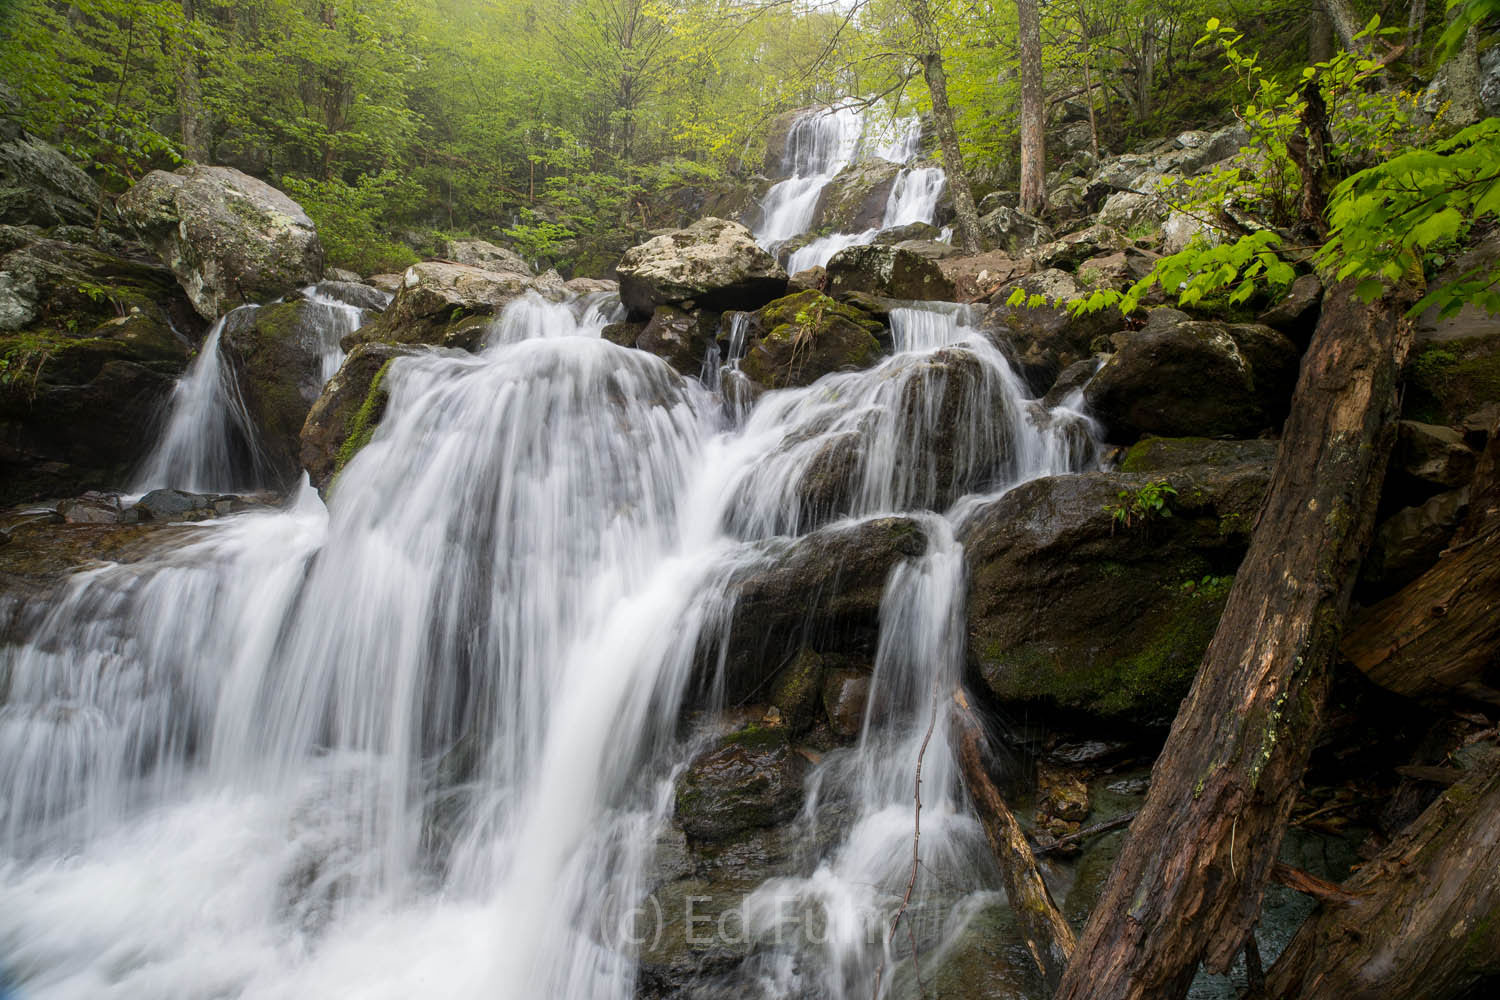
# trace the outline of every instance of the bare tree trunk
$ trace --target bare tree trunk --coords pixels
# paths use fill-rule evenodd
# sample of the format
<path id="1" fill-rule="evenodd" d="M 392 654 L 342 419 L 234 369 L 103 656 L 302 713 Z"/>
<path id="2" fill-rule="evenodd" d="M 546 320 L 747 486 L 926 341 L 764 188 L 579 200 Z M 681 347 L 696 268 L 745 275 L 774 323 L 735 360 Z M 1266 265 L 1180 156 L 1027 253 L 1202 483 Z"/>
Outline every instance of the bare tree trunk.
<path id="1" fill-rule="evenodd" d="M 1031 955 L 1049 988 L 1056 987 L 1076 943 L 1073 931 L 1056 907 L 1037 868 L 1034 855 L 1018 822 L 993 784 L 983 764 L 983 729 L 971 710 L 965 691 L 958 689 L 954 694 L 952 734 L 966 787 L 980 817 L 988 841 L 1004 880 L 1008 899 Z"/>
<path id="2" fill-rule="evenodd" d="M 1319 724 L 1335 649 L 1362 554 L 1371 534 L 1380 485 L 1395 432 L 1397 375 L 1412 341 L 1404 294 L 1365 305 L 1346 282 L 1330 292 L 1301 373 L 1266 500 L 1213 640 L 1154 769 L 1150 790 L 1056 994 L 1058 1000 L 1171 1000 L 1183 997 L 1201 961 L 1211 971 L 1224 972 L 1242 949 L 1254 925 Z"/>
<path id="3" fill-rule="evenodd" d="M 1407 997 L 1442 1000 L 1463 996 L 1483 977 L 1500 974 L 1500 838 L 1500 769 L 1490 762 L 1447 790 L 1384 852 L 1342 885 L 1355 899 L 1346 907 L 1323 907 L 1307 919 L 1269 973 L 1265 997 L 1277 1000 L 1340 1000 Z"/>
<path id="4" fill-rule="evenodd" d="M 1045 183 L 1045 108 L 1040 21 L 1037 0 L 1016 0 L 1019 26 L 1021 90 L 1020 136 L 1021 140 L 1019 210 L 1029 215 L 1039 215 L 1047 206 Z"/>
<path id="5" fill-rule="evenodd" d="M 1420 65 L 1420 49 L 1425 27 L 1426 15 L 1426 0 L 1413 0 L 1409 13 L 1408 26 L 1408 55 L 1410 63 L 1414 68 Z"/>
<path id="6" fill-rule="evenodd" d="M 920 57 L 929 93 L 949 188 L 952 193 L 961 246 L 968 253 L 978 253 L 983 246 L 978 214 L 962 158 L 947 92 L 946 76 L 937 35 L 926 0 L 907 0 L 907 7 L 927 49 Z"/>
<path id="7" fill-rule="evenodd" d="M 1328 16 L 1344 48 L 1352 52 L 1363 52 L 1366 45 L 1356 37 L 1363 27 L 1357 20 L 1347 0 L 1321 0 L 1321 5 Z"/>

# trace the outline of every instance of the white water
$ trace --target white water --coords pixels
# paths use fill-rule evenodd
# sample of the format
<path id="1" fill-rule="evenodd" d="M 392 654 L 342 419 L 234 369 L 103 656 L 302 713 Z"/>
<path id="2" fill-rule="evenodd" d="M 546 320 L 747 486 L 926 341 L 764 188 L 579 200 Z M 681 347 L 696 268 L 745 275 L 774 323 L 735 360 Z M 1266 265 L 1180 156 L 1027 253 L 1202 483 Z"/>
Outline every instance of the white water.
<path id="1" fill-rule="evenodd" d="M 177 384 L 168 402 L 162 434 L 144 462 L 130 491 L 139 495 L 162 487 L 209 494 L 254 490 L 269 485 L 268 467 L 260 452 L 257 432 L 231 370 L 222 357 L 220 342 L 227 326 L 253 322 L 255 306 L 233 310 L 213 324 L 191 366 Z M 337 371 L 345 358 L 339 341 L 364 323 L 364 311 L 330 296 L 314 285 L 302 290 L 306 325 L 311 329 L 319 359 L 321 380 L 326 383 Z"/>
<path id="2" fill-rule="evenodd" d="M 700 640 L 722 629 L 733 574 L 768 558 L 762 540 L 809 526 L 797 489 L 817 451 L 853 437 L 862 453 L 844 489 L 849 516 L 954 505 L 925 515 L 929 551 L 894 572 L 884 600 L 871 706 L 858 746 L 830 755 L 811 780 L 810 826 L 821 798 L 853 802 L 850 832 L 796 877 L 768 883 L 745 903 L 746 924 L 762 943 L 740 995 L 867 997 L 883 960 L 893 976 L 903 959 L 880 929 L 910 872 L 912 767 L 935 702 L 951 692 L 962 661 L 963 557 L 951 526 L 967 507 L 958 497 L 1085 464 L 1093 448 L 1084 418 L 1026 401 L 1003 358 L 952 309 L 896 312 L 897 353 L 868 372 L 834 374 L 807 388 L 771 393 L 733 420 L 720 399 L 655 358 L 599 339 L 605 315 L 597 303 L 548 304 L 532 297 L 509 307 L 482 356 L 435 352 L 396 361 L 387 378 L 391 404 L 373 440 L 345 469 L 330 508 L 305 487 L 285 512 L 243 515 L 204 528 L 198 541 L 138 564 L 97 569 L 76 578 L 29 643 L 0 652 L 10 694 L 0 714 L 0 970 L 29 998 L 629 998 L 637 963 L 618 920 L 646 894 L 656 835 L 670 815 L 672 774 L 692 751 L 676 724 Z M 958 794 L 940 713 L 924 763 L 923 872 L 913 897 L 924 949 L 940 945 L 972 893 L 943 890 L 943 879 L 979 889 L 983 843 Z M 789 898 L 831 929 L 824 943 L 775 943 Z M 939 443 L 956 457 L 948 469 L 932 458 Z"/>
<path id="3" fill-rule="evenodd" d="M 946 176 L 940 167 L 911 165 L 920 152 L 920 124 L 916 118 L 893 120 L 883 115 L 869 119 L 849 108 L 834 112 L 818 112 L 799 120 L 789 133 L 786 169 L 791 176 L 771 189 L 764 204 L 762 222 L 755 235 L 762 246 L 773 250 L 792 238 L 808 231 L 813 221 L 818 200 L 827 184 L 859 156 L 874 157 L 904 165 L 889 193 L 880 226 L 854 233 L 834 233 L 818 238 L 788 255 L 787 272 L 793 274 L 817 266 L 825 266 L 838 252 L 849 247 L 872 243 L 882 230 L 918 223 L 932 223 L 946 186 Z"/>

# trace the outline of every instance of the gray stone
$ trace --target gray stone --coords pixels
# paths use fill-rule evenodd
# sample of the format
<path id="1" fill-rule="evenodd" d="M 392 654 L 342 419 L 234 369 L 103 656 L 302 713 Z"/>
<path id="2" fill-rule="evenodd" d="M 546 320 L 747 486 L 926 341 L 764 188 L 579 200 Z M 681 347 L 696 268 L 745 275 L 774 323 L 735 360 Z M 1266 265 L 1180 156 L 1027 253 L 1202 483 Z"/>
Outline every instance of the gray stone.
<path id="1" fill-rule="evenodd" d="M 733 309 L 754 309 L 785 294 L 788 276 L 774 258 L 756 244 L 748 229 L 738 223 L 708 217 L 686 228 L 663 234 L 627 251 L 617 267 L 622 301 L 640 319 L 651 314 L 657 306 L 692 301 L 702 308 L 718 311 Z"/>

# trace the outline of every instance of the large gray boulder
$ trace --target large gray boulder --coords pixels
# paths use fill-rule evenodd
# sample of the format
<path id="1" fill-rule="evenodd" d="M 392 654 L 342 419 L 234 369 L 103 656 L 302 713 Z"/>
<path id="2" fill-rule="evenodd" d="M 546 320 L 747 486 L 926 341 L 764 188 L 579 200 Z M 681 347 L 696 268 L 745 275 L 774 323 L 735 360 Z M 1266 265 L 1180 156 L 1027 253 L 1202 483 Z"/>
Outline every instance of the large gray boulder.
<path id="1" fill-rule="evenodd" d="M 512 272 L 530 276 L 534 273 L 527 261 L 516 252 L 479 239 L 452 239 L 439 244 L 439 252 L 451 262 L 494 272 Z"/>
<path id="2" fill-rule="evenodd" d="M 1038 247 L 1052 240 L 1052 231 L 1040 220 L 1011 208 L 999 207 L 979 219 L 981 234 L 994 248 L 1015 254 L 1028 249 Z"/>
<path id="3" fill-rule="evenodd" d="M 99 189 L 89 177 L 58 150 L 23 130 L 10 115 L 17 99 L 0 84 L 0 223 L 12 225 L 34 225 L 46 228 L 62 225 L 94 226 L 97 217 L 107 225 L 114 221 L 114 210 L 101 196 Z"/>
<path id="4" fill-rule="evenodd" d="M 359 343 L 424 344 L 474 350 L 482 346 L 495 316 L 509 303 L 533 291 L 549 301 L 561 301 L 570 295 L 562 279 L 552 272 L 537 278 L 517 271 L 496 271 L 445 261 L 427 261 L 409 267 L 402 276 L 401 283 L 386 311 L 345 339 L 349 346 Z"/>
<path id="5" fill-rule="evenodd" d="M 1278 425 L 1287 411 L 1298 372 L 1299 352 L 1288 338 L 1267 326 L 1190 320 L 1180 312 L 1166 308 L 1154 310 L 1144 329 L 1116 336 L 1123 342 L 1084 390 L 1089 410 L 1103 425 L 1109 441 L 1127 444 L 1144 434 L 1167 436 L 1248 437 Z"/>
<path id="6" fill-rule="evenodd" d="M 152 171 L 119 199 L 119 214 L 168 265 L 200 314 L 207 319 L 216 318 L 238 305 L 267 301 L 321 278 L 323 267 L 323 251 L 313 223 L 297 203 L 272 186 L 227 166 L 188 166 L 174 172 Z"/>
<path id="7" fill-rule="evenodd" d="M 1136 724 L 1169 724 L 1212 636 L 1267 485 L 1275 452 L 1274 442 L 1149 439 L 1132 448 L 1118 471 L 1046 478 L 1024 484 L 978 510 L 961 529 L 969 568 L 968 640 L 972 666 L 998 698 L 1010 703 L 1029 702 Z M 1128 525 L 1114 516 L 1145 488 L 1164 482 L 1177 492 L 1165 497 L 1171 516 L 1135 516 Z"/>
<path id="8" fill-rule="evenodd" d="M 856 293 L 864 293 L 898 300 L 951 301 L 955 295 L 953 284 L 935 262 L 910 251 L 890 246 L 866 245 L 849 247 L 838 252 L 826 265 L 828 293 L 836 298 L 845 298 Z"/>
<path id="9" fill-rule="evenodd" d="M 901 171 L 900 165 L 878 158 L 851 164 L 834 177 L 824 188 L 820 196 L 813 223 L 813 229 L 829 229 L 841 232 L 859 232 L 880 226 L 891 191 Z"/>
<path id="10" fill-rule="evenodd" d="M 772 256 L 756 244 L 749 230 L 736 222 L 709 217 L 683 229 L 661 235 L 627 251 L 618 265 L 621 299 L 635 317 L 646 318 L 660 305 L 676 305 L 691 301 L 700 307 L 715 311 L 756 308 L 785 294 L 788 275 Z"/>

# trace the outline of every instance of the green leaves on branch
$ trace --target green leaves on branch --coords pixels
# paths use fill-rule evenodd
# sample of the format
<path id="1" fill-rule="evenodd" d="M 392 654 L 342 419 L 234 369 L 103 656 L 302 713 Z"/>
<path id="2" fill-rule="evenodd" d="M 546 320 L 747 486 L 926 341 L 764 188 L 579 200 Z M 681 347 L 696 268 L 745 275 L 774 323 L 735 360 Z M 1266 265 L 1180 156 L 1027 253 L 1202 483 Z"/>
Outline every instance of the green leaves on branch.
<path id="1" fill-rule="evenodd" d="M 1500 119 L 1490 118 L 1430 147 L 1406 153 L 1351 176 L 1335 189 L 1329 208 L 1330 240 L 1317 254 L 1317 261 L 1337 279 L 1359 281 L 1359 292 L 1368 301 L 1380 296 L 1384 281 L 1399 281 L 1418 260 L 1455 243 L 1479 220 L 1500 214 Z M 1436 305 L 1443 316 L 1457 312 L 1467 301 L 1500 314 L 1500 268 L 1473 268 L 1455 280 L 1429 290 L 1413 311 L 1415 315 Z"/>

